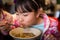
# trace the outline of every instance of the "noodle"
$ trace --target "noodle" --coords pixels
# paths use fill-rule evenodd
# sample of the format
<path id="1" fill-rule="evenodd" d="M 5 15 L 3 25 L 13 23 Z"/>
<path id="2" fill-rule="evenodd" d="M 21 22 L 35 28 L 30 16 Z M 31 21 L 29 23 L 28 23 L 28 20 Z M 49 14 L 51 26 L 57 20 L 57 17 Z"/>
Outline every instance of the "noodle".
<path id="1" fill-rule="evenodd" d="M 19 34 L 12 34 L 16 37 L 23 38 L 30 38 L 36 36 L 32 33 L 23 33 L 22 36 L 19 32 Z"/>

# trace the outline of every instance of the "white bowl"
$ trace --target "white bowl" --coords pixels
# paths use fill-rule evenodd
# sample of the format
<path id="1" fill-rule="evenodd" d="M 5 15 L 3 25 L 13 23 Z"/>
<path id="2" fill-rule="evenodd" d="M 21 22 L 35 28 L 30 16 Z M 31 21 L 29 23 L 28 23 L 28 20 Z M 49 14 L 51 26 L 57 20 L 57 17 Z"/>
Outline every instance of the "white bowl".
<path id="1" fill-rule="evenodd" d="M 10 36 L 11 36 L 16 40 L 33 40 L 39 37 L 40 38 L 42 32 L 41 31 L 41 30 L 34 28 L 29 28 L 29 32 L 33 33 L 35 36 L 34 37 L 26 38 L 22 38 L 16 37 L 12 34 L 14 33 L 17 34 L 21 32 L 22 32 L 22 28 L 16 28 L 14 29 L 9 32 Z M 25 28 L 25 30 L 26 30 L 26 29 Z"/>

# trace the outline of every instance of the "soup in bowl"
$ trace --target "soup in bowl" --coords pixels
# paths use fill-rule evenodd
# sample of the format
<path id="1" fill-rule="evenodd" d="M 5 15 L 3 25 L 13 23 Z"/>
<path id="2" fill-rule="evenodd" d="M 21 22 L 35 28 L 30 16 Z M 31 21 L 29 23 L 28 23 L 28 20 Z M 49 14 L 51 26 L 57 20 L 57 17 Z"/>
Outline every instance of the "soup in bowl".
<path id="1" fill-rule="evenodd" d="M 27 29 L 20 28 L 16 28 L 14 29 L 9 32 L 10 36 L 12 36 L 15 40 L 19 39 L 17 40 L 33 40 L 39 37 L 40 39 L 41 34 L 41 30 L 34 28 L 25 28 Z"/>

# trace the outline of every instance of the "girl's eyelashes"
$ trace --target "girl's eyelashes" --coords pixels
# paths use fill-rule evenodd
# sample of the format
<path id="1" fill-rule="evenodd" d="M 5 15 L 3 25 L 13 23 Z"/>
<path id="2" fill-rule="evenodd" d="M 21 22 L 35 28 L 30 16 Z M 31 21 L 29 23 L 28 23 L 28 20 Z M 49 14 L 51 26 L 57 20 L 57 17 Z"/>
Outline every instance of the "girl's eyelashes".
<path id="1" fill-rule="evenodd" d="M 18 15 L 20 14 L 15 14 Z"/>
<path id="2" fill-rule="evenodd" d="M 23 16 L 29 16 L 25 14 L 24 14 Z"/>
<path id="3" fill-rule="evenodd" d="M 23 14 L 23 16 L 28 16 L 28 14 Z"/>
<path id="4" fill-rule="evenodd" d="M 28 13 L 16 13 L 16 15 L 22 16 L 20 15 L 24 16 L 28 16 Z"/>

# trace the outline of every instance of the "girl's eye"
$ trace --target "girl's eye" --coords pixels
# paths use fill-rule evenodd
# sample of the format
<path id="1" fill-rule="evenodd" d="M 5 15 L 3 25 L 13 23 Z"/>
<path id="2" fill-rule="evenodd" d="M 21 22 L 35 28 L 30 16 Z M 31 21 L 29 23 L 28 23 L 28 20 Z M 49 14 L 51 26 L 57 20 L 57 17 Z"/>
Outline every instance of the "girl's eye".
<path id="1" fill-rule="evenodd" d="M 18 15 L 20 14 L 15 14 Z"/>
<path id="2" fill-rule="evenodd" d="M 23 16 L 29 16 L 27 14 L 23 14 Z"/>

